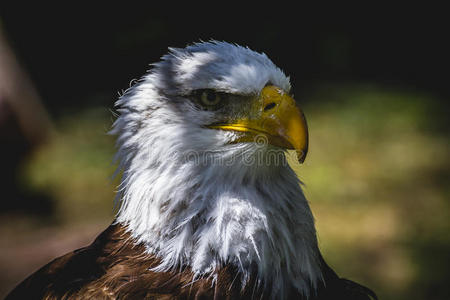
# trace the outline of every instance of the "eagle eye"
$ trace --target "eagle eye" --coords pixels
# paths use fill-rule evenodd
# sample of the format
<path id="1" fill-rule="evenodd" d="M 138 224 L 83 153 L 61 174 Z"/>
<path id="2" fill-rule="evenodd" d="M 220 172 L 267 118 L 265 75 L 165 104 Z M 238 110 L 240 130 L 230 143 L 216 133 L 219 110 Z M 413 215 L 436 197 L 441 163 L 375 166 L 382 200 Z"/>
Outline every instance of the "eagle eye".
<path id="1" fill-rule="evenodd" d="M 220 94 L 215 92 L 212 90 L 203 90 L 200 95 L 200 99 L 203 105 L 204 104 L 206 106 L 213 106 L 218 104 L 221 100 L 221 96 Z"/>

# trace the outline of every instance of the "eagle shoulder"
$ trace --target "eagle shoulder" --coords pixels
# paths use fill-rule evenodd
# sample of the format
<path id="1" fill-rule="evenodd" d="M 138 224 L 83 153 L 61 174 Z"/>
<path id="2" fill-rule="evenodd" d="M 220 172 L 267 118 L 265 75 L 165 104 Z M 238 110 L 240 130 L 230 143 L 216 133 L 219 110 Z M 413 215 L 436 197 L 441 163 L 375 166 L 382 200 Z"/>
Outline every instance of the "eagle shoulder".
<path id="1" fill-rule="evenodd" d="M 92 244 L 55 259 L 31 275 L 18 285 L 5 299 L 9 300 L 14 299 L 178 299 L 201 298 L 211 299 L 215 298 L 224 299 L 235 299 L 241 296 L 241 291 L 237 286 L 233 288 L 232 280 L 236 278 L 236 271 L 231 268 L 225 267 L 218 272 L 218 282 L 214 284 L 212 278 L 206 278 L 194 279 L 193 273 L 186 268 L 177 272 L 155 272 L 150 270 L 160 262 L 157 258 L 146 253 L 143 245 L 136 245 L 129 234 L 123 226 L 116 224 L 110 226 L 96 238 Z"/>

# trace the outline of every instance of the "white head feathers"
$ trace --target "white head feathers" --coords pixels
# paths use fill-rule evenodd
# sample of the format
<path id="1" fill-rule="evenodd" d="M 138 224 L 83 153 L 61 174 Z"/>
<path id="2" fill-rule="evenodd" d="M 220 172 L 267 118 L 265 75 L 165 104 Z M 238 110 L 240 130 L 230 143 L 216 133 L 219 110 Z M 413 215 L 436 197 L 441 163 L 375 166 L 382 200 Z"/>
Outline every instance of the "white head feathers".
<path id="1" fill-rule="evenodd" d="M 196 43 L 183 49 L 171 49 L 153 69 L 128 90 L 116 103 L 121 116 L 115 121 L 113 133 L 117 134 L 118 158 L 123 175 L 118 196 L 122 204 L 116 220 L 127 226 L 133 236 L 163 260 L 158 270 L 167 270 L 187 264 L 197 276 L 213 275 L 216 268 L 226 263 L 235 264 L 246 278 L 254 265 L 263 283 L 269 284 L 275 294 L 281 293 L 285 285 L 294 285 L 306 295 L 321 277 L 313 217 L 295 174 L 287 164 L 282 150 L 255 143 L 230 143 L 235 137 L 232 132 L 210 129 L 203 127 L 215 121 L 215 112 L 200 110 L 185 96 L 198 89 L 211 89 L 239 95 L 258 94 L 268 82 L 288 92 L 290 88 L 289 79 L 266 56 L 243 47 L 221 42 Z M 267 163 L 258 163 L 257 157 L 266 157 L 270 149 L 281 155 Z"/>

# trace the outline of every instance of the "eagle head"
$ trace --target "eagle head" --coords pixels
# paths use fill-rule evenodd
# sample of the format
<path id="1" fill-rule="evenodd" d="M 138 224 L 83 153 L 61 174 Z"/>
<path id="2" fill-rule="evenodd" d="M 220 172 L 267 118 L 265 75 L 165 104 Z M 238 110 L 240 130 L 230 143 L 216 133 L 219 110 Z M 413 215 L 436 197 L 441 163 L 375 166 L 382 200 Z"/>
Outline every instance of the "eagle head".
<path id="1" fill-rule="evenodd" d="M 223 264 L 231 264 L 237 267 L 245 279 L 253 270 L 267 284 L 272 284 L 274 291 L 282 290 L 285 284 L 293 285 L 306 293 L 321 277 L 313 218 L 296 175 L 285 161 L 285 149 L 296 149 L 300 163 L 305 159 L 308 146 L 308 133 L 304 115 L 294 100 L 289 79 L 267 56 L 240 46 L 223 42 L 212 41 L 194 44 L 182 49 L 173 48 L 157 63 L 153 64 L 151 70 L 124 93 L 116 103 L 119 114 L 112 132 L 117 134 L 119 168 L 123 172 L 118 198 L 121 203 L 117 221 L 125 225 L 137 242 L 145 244 L 149 252 L 156 254 L 162 260 L 157 270 L 168 270 L 183 266 L 189 266 L 196 276 L 212 275 Z"/>

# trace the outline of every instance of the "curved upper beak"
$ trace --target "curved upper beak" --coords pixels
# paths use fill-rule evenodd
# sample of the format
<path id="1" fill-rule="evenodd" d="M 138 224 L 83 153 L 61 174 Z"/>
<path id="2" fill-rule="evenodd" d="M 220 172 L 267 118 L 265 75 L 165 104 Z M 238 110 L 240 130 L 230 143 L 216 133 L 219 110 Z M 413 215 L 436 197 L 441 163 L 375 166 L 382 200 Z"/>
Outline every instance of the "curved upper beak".
<path id="1" fill-rule="evenodd" d="M 255 99 L 248 117 L 228 123 L 215 124 L 210 126 L 210 128 L 235 131 L 245 133 L 239 138 L 237 142 L 253 142 L 258 135 L 265 135 L 269 144 L 286 149 L 296 149 L 298 159 L 301 164 L 305 160 L 308 149 L 308 132 L 306 120 L 304 115 L 300 108 L 296 105 L 295 100 L 279 88 L 272 85 L 263 88 L 259 96 Z"/>

